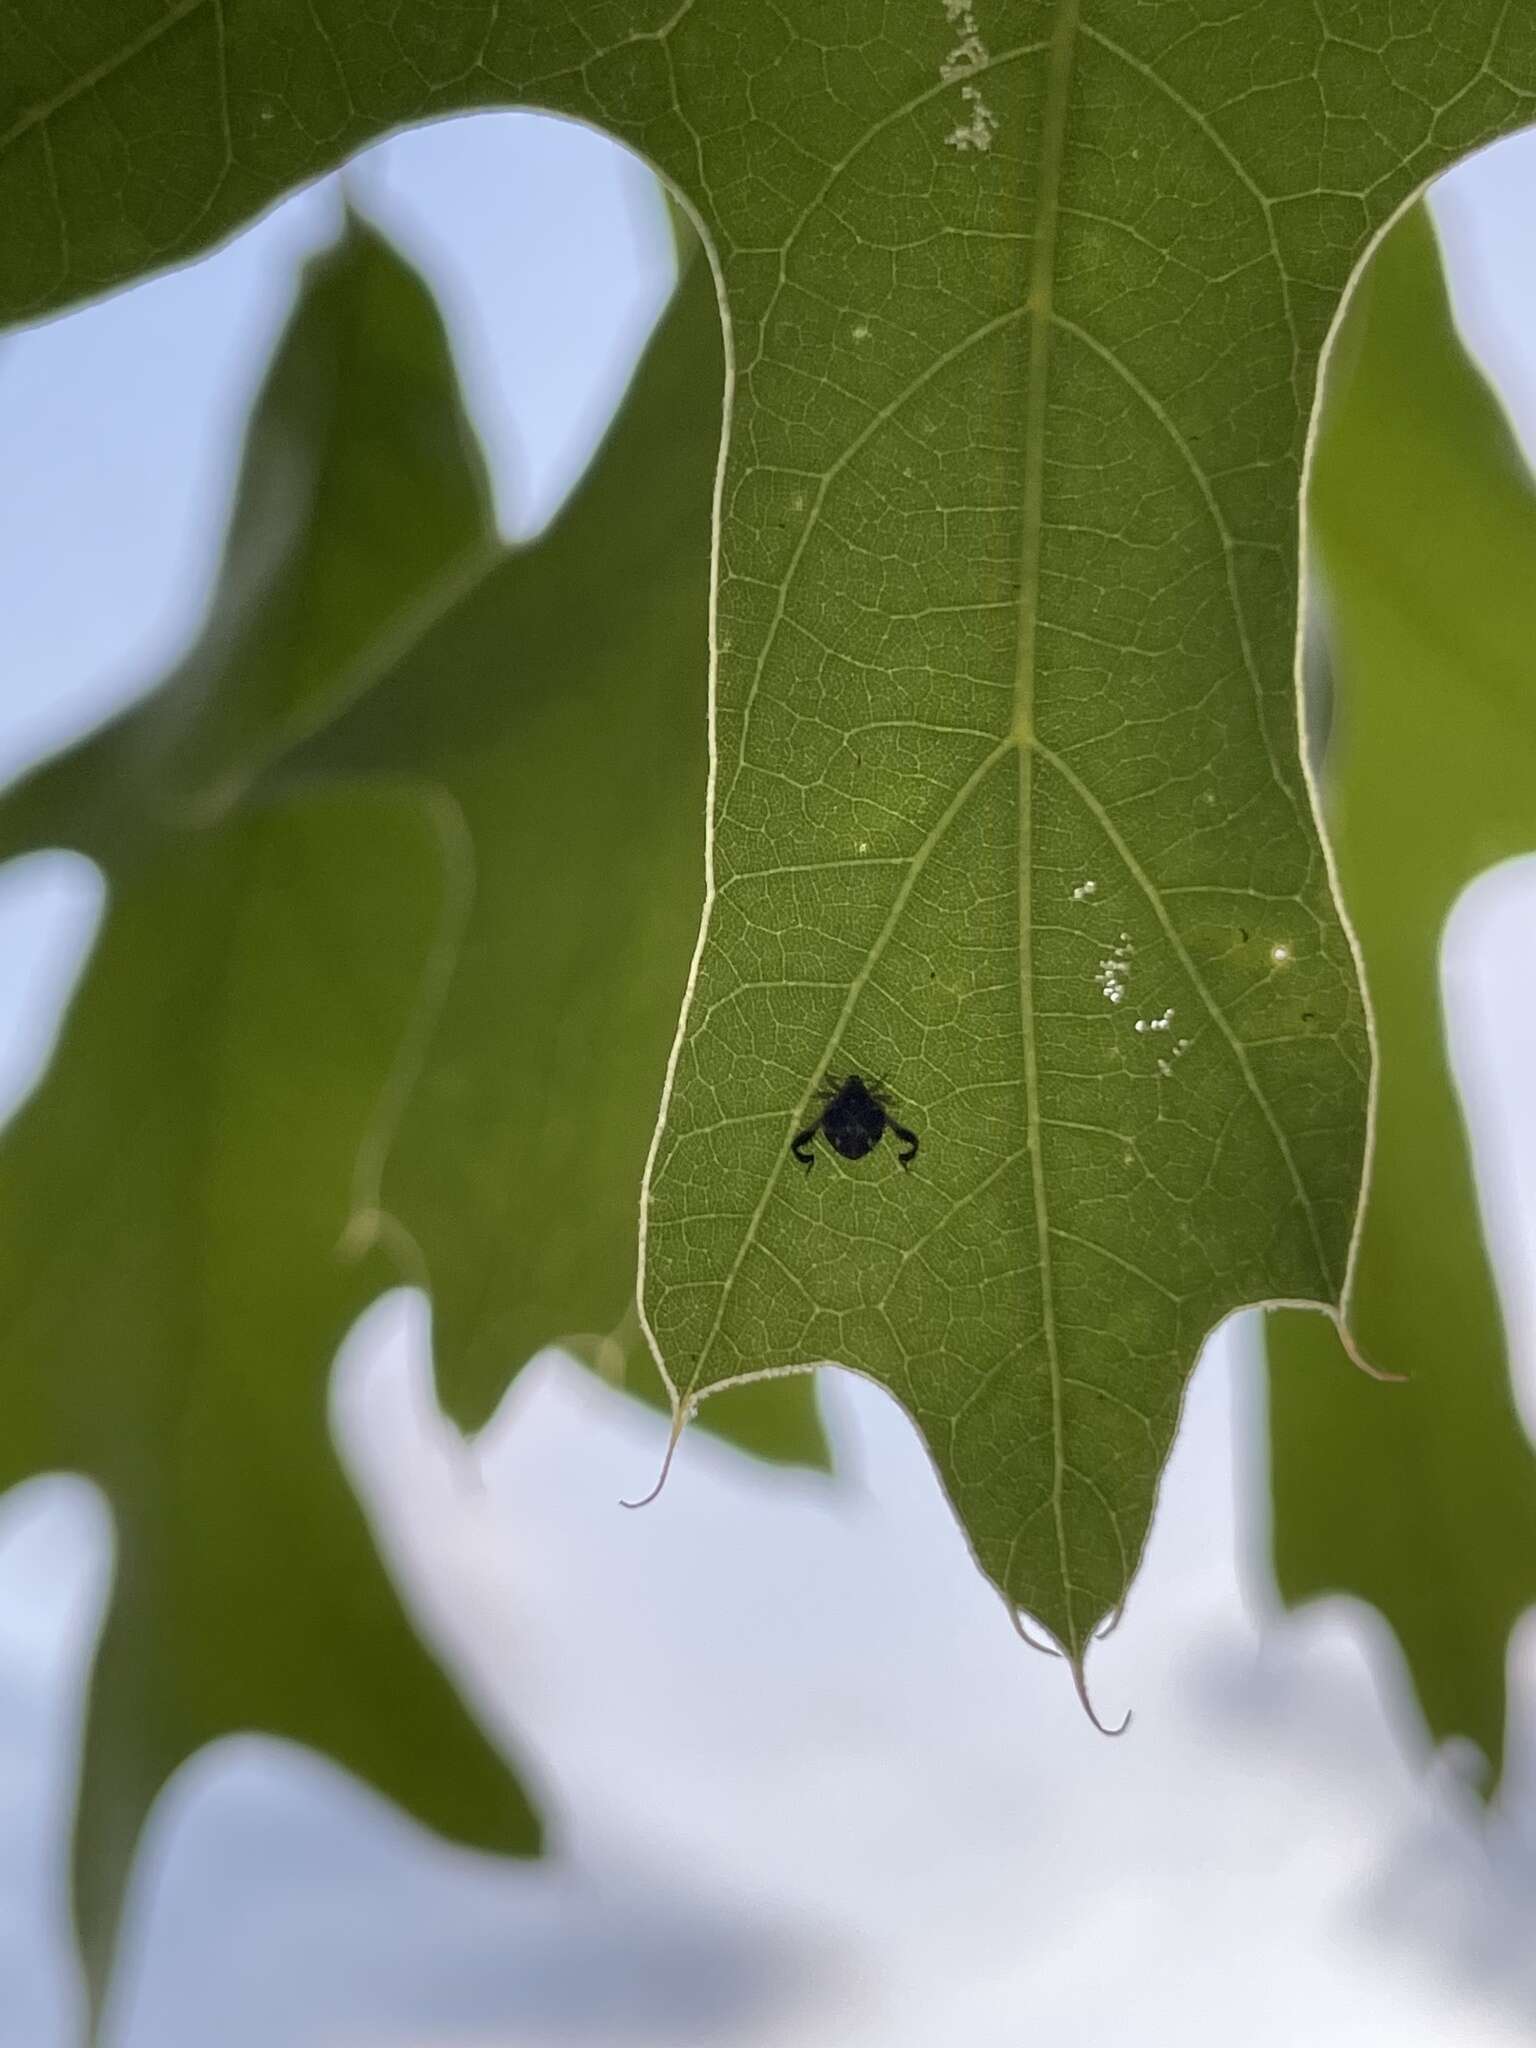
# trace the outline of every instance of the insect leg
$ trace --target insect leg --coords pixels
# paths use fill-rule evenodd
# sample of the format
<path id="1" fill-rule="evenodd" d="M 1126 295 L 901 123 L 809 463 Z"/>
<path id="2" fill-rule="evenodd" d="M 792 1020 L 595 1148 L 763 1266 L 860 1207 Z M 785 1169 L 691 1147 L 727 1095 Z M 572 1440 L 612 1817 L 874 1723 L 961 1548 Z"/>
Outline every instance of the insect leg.
<path id="1" fill-rule="evenodd" d="M 919 1150 L 919 1141 L 915 1133 L 887 1117 L 889 1128 L 900 1144 L 902 1148 L 898 1155 L 900 1164 L 904 1167 L 908 1166 Z"/>
<path id="2" fill-rule="evenodd" d="M 790 1149 L 794 1157 L 809 1171 L 814 1163 L 814 1153 L 811 1145 L 819 1125 L 814 1124 L 798 1134 L 792 1141 Z"/>

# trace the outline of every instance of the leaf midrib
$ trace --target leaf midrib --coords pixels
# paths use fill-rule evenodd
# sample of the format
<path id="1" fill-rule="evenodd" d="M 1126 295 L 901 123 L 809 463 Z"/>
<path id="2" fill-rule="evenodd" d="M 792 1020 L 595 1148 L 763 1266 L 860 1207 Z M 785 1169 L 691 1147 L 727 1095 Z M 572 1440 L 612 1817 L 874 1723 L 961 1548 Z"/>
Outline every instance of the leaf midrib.
<path id="1" fill-rule="evenodd" d="M 1062 1501 L 1065 1467 L 1061 1374 L 1050 1289 L 1049 1234 L 1040 1154 L 1038 1073 L 1033 1021 L 1029 865 L 1035 642 L 1043 509 L 1043 448 L 1060 182 L 1065 153 L 1067 100 L 1078 20 L 1078 0 L 1061 0 L 1049 47 L 1050 54 L 1031 283 L 1025 313 L 1031 319 L 1030 382 L 1027 414 L 1014 720 L 1008 733 L 971 772 L 918 849 L 858 976 L 850 986 L 825 1055 L 830 1058 L 932 852 L 971 797 L 1011 749 L 1018 752 L 1020 784 L 1019 889 L 1020 921 L 1020 993 L 1026 1073 L 1026 1137 L 1031 1161 L 1053 1411 L 1053 1518 L 1073 1655 L 1078 1654 L 1077 1629 L 1072 1613 Z M 782 1169 L 782 1147 L 720 1290 L 717 1309 L 687 1385 L 674 1388 L 680 1421 L 716 1386 L 700 1389 L 697 1382 L 722 1328 L 734 1285 L 757 1235 Z M 842 467 L 890 412 L 888 408 L 863 431 L 837 467 Z M 798 1126 L 809 1100 L 814 1078 L 791 1123 Z M 997 331 L 1015 317 L 1010 311 L 983 331 Z"/>
<path id="2" fill-rule="evenodd" d="M 1034 1013 L 1033 960 L 1032 816 L 1038 611 L 1043 530 L 1044 456 L 1058 214 L 1072 64 L 1078 21 L 1078 0 L 1060 0 L 1051 40 L 1029 292 L 1030 325 L 1013 738 L 1018 750 L 1018 830 L 1019 993 L 1025 1086 L 1026 1132 L 1038 1250 L 1042 1322 L 1051 1393 L 1053 1459 L 1051 1505 L 1070 1655 L 1075 1663 L 1080 1654 L 1067 1551 L 1063 1497 L 1066 1470 L 1063 1389 L 1053 1292 L 1049 1218 L 1042 1149 L 1039 1072 Z M 1015 1534 L 1002 1579 L 1005 1596 L 1021 1531 Z"/>

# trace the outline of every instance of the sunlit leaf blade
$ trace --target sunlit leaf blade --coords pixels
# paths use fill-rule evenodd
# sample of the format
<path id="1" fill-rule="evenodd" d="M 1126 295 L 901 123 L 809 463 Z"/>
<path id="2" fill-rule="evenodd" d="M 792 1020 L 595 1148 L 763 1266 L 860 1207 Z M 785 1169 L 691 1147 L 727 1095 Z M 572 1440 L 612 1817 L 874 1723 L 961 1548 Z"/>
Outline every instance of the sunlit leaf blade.
<path id="1" fill-rule="evenodd" d="M 432 1284 L 439 1390 L 464 1423 L 483 1422 L 517 1367 L 541 1345 L 563 1336 L 640 1391 L 662 1392 L 632 1318 L 620 1328 L 633 1287 L 637 1194 L 701 904 L 705 756 L 704 695 L 710 489 L 719 443 L 722 366 L 718 308 L 707 264 L 694 262 L 639 371 L 614 430 L 568 509 L 533 548 L 497 553 L 337 723 L 274 771 L 281 783 L 378 775 L 421 780 L 452 797 L 475 851 L 476 883 L 457 964 L 377 1194 L 385 1215 L 409 1234 Z M 819 1464 L 826 1457 L 810 1383 L 786 1381 L 741 1396 L 720 1414 L 723 1433 L 761 1453 Z"/>
<path id="2" fill-rule="evenodd" d="M 1120 1602 L 1137 1563 L 1188 1371 L 1209 1328 L 1245 1299 L 1340 1300 L 1361 1154 L 1366 1063 L 1362 1018 L 1297 755 L 1292 680 L 1295 501 L 1312 335 L 1251 185 L 1169 88 L 1065 9 L 1034 16 L 1044 35 L 987 75 L 998 126 L 987 152 L 948 147 L 927 106 L 873 135 L 807 216 L 803 240 L 840 253 L 837 296 L 818 304 L 796 256 L 764 344 L 744 374 L 752 450 L 724 489 L 714 905 L 652 1187 L 645 1304 L 684 1403 L 738 1376 L 829 1357 L 888 1384 L 917 1420 L 986 1574 L 1081 1663 L 1093 1630 Z M 905 1173 L 889 1148 L 851 1167 L 825 1153 L 807 1176 L 789 1154 L 828 1070 L 882 1076 L 923 1150 Z M 1191 206 L 1160 215 L 1116 136 L 1180 164 Z M 824 349 L 837 379 L 813 446 L 796 418 L 806 336 Z M 952 222 L 991 223 L 984 249 Z"/>
<path id="3" fill-rule="evenodd" d="M 1412 1376 L 1405 1389 L 1375 1389 L 1350 1372 L 1332 1332 L 1315 1319 L 1285 1314 L 1268 1318 L 1275 1572 L 1288 1601 L 1342 1589 L 1371 1600 L 1397 1631 L 1432 1735 L 1468 1735 L 1502 1769 L 1508 1632 L 1536 1595 L 1536 1460 L 1511 1400 L 1504 1332 L 1480 1225 L 1466 1138 L 1443 1035 L 1438 952 L 1445 919 L 1461 889 L 1487 865 L 1536 846 L 1536 709 L 1529 684 L 1536 637 L 1536 494 L 1500 410 L 1457 341 L 1427 217 L 1416 210 L 1382 244 L 1351 303 L 1316 452 L 1308 509 L 1323 579 L 1337 697 L 1327 762 L 1327 801 L 1343 884 L 1364 955 L 1381 1053 L 1379 1123 L 1355 1295 L 1355 1328 L 1372 1353 Z"/>
<path id="4" fill-rule="evenodd" d="M 1246 0 L 1209 10 L 1177 0 L 958 0 L 829 16 L 823 0 L 400 5 L 377 31 L 334 0 L 276 0 L 268 9 L 97 23 L 21 42 L 0 166 L 12 310 L 55 304 L 212 239 L 279 190 L 399 121 L 518 98 L 607 126 L 653 158 L 694 201 L 713 239 L 731 322 L 734 379 L 717 538 L 715 896 L 650 1187 L 646 1312 L 683 1404 L 743 1374 L 830 1356 L 879 1378 L 918 1418 L 985 1571 L 1080 1658 L 1096 1621 L 1119 1602 L 1140 1550 L 1184 1381 L 1207 1327 L 1240 1301 L 1286 1295 L 1338 1305 L 1358 1184 L 1367 1071 L 1361 1011 L 1298 764 L 1292 684 L 1297 488 L 1318 353 L 1352 266 L 1403 197 L 1458 154 L 1529 117 L 1536 78 L 1536 13 L 1495 0 Z M 882 1072 L 925 1149 L 906 1178 L 886 1147 L 854 1174 L 826 1156 L 809 1184 L 784 1162 L 828 1063 Z"/>

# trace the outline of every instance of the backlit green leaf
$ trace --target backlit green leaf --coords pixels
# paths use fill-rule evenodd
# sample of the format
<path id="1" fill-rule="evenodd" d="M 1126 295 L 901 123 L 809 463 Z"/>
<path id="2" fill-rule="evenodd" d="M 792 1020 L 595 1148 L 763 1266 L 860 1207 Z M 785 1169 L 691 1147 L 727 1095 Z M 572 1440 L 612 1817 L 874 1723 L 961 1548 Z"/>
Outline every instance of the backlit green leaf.
<path id="1" fill-rule="evenodd" d="M 1268 1319 L 1276 1577 L 1287 1600 L 1343 1589 L 1372 1601 L 1397 1631 L 1432 1734 L 1469 1736 L 1502 1769 L 1507 1641 L 1514 1620 L 1536 1600 L 1536 1459 L 1512 1402 L 1504 1337 L 1442 1025 L 1438 953 L 1445 920 L 1460 890 L 1488 865 L 1536 846 L 1536 714 L 1529 681 L 1536 630 L 1536 492 L 1497 405 L 1456 339 L 1428 220 L 1420 209 L 1390 233 L 1359 286 L 1339 342 L 1309 496 L 1338 695 L 1328 757 L 1327 802 L 1342 880 L 1363 951 L 1380 1045 L 1381 1083 L 1374 1168 L 1354 1296 L 1356 1328 L 1370 1351 L 1412 1376 L 1406 1388 L 1374 1389 L 1349 1371 L 1332 1333 L 1310 1317 Z"/>
<path id="2" fill-rule="evenodd" d="M 1136 1566 L 1187 1372 L 1211 1323 L 1256 1297 L 1340 1303 L 1361 1162 L 1367 1063 L 1361 1009 L 1298 762 L 1292 679 L 1298 481 L 1319 351 L 1351 269 L 1401 200 L 1454 157 L 1529 116 L 1536 79 L 1536 14 L 1495 0 L 1236 0 L 943 0 L 891 9 L 750 0 L 403 1 L 382 25 L 340 0 L 102 15 L 47 34 L 42 0 L 25 0 L 0 137 L 0 251 L 14 312 L 55 304 L 200 245 L 392 124 L 517 99 L 602 124 L 647 154 L 691 197 L 711 236 L 730 322 L 733 379 L 716 553 L 712 898 L 644 1211 L 645 1311 L 682 1407 L 740 1377 L 832 1357 L 886 1384 L 917 1418 L 986 1573 L 1063 1643 L 1075 1667 Z M 886 1147 L 854 1171 L 827 1157 L 808 1183 L 786 1159 L 829 1065 L 882 1073 L 924 1150 L 906 1177 Z"/>

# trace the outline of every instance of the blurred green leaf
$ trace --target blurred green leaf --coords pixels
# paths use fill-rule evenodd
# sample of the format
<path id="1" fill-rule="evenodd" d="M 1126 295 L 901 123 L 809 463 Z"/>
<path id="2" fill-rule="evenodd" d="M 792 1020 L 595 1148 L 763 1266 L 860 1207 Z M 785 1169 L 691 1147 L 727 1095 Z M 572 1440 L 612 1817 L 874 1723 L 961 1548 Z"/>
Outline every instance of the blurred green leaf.
<path id="1" fill-rule="evenodd" d="M 643 1222 L 644 1308 L 683 1411 L 731 1380 L 831 1357 L 884 1383 L 916 1417 L 985 1572 L 1062 1641 L 1075 1668 L 1136 1567 L 1188 1369 L 1209 1326 L 1242 1301 L 1283 1296 L 1337 1307 L 1359 1182 L 1367 1067 L 1361 1009 L 1298 761 L 1293 687 L 1296 509 L 1318 354 L 1353 265 L 1405 197 L 1455 157 L 1530 117 L 1536 85 L 1536 13 L 1496 0 L 1244 0 L 1215 10 L 1184 0 L 955 0 L 892 11 L 736 0 L 403 1 L 378 23 L 336 0 L 55 17 L 43 0 L 11 0 L 16 29 L 0 127 L 0 262 L 12 314 L 54 305 L 205 245 L 278 193 L 400 122 L 519 99 L 606 127 L 649 156 L 692 200 L 713 242 L 735 350 L 716 539 L 713 894 Z M 854 1175 L 827 1158 L 809 1185 L 784 1163 L 827 1065 L 883 1070 L 925 1150 L 904 1178 L 887 1148 Z"/>
<path id="2" fill-rule="evenodd" d="M 720 326 L 703 266 L 643 369 L 632 406 L 567 521 L 522 555 L 500 543 L 435 310 L 420 285 L 376 237 L 356 228 L 317 266 L 254 419 L 223 575 L 203 638 L 163 689 L 0 801 L 0 858 L 45 845 L 79 846 L 104 864 L 113 890 L 106 929 L 47 1083 L 0 1142 L 0 1487 L 45 1467 L 79 1467 L 103 1483 L 119 1522 L 119 1575 L 93 1688 L 77 1839 L 77 1902 L 83 1946 L 100 1985 L 136 1834 L 156 1790 L 185 1755 L 226 1730 L 262 1727 L 326 1749 L 444 1832 L 491 1849 L 535 1849 L 537 1820 L 402 1617 L 325 1434 L 325 1377 L 340 1336 L 397 1270 L 359 1246 L 377 1231 L 378 1170 L 414 1081 L 422 1081 L 384 1189 L 425 1251 L 450 1405 L 478 1422 L 531 1351 L 571 1329 L 605 1332 L 596 1361 L 661 1399 L 629 1320 L 636 1193 L 697 914 L 703 785 L 702 668 L 675 651 L 703 635 L 708 489 L 718 435 Z M 720 1419 L 731 1438 L 764 1455 L 825 1463 L 812 1386 L 801 1380 L 758 1391 Z"/>
<path id="3" fill-rule="evenodd" d="M 1468 1735 L 1503 1769 L 1507 1636 L 1536 1593 L 1536 1459 L 1511 1399 L 1505 1336 L 1482 1234 L 1468 1148 L 1443 1030 L 1438 955 L 1446 915 L 1467 883 L 1493 863 L 1536 846 L 1536 707 L 1530 684 L 1536 633 L 1536 493 L 1502 413 L 1455 334 L 1430 225 L 1421 207 L 1390 232 L 1360 282 L 1340 337 L 1311 480 L 1309 516 L 1323 581 L 1337 699 L 1327 761 L 1327 804 L 1343 888 L 1363 952 L 1381 1054 L 1378 1129 L 1351 1319 L 1368 1353 L 1411 1375 L 1409 1386 L 1383 1390 L 1350 1370 L 1331 1329 L 1310 1317 L 1268 1317 L 1275 1573 L 1287 1601 L 1342 1589 L 1371 1601 L 1397 1631 L 1432 1735 Z"/>
<path id="4" fill-rule="evenodd" d="M 717 301 L 707 264 L 692 262 L 598 461 L 553 528 L 532 549 L 471 552 L 456 598 L 386 665 L 351 710 L 274 770 L 274 785 L 383 775 L 437 787 L 463 816 L 476 863 L 473 899 L 440 1019 L 384 1168 L 378 1205 L 407 1235 L 418 1275 L 432 1287 L 439 1385 L 446 1405 L 466 1425 L 482 1423 L 517 1367 L 541 1345 L 563 1337 L 602 1369 L 658 1401 L 665 1396 L 626 1303 L 632 1297 L 637 1194 L 701 904 L 706 753 L 702 688 L 708 584 L 710 486 L 718 451 L 723 367 Z M 722 1434 L 757 1453 L 822 1465 L 826 1454 L 808 1378 L 740 1390 L 717 1418 Z"/>
<path id="5" fill-rule="evenodd" d="M 100 734 L 45 765 L 5 797 L 0 813 L 0 859 L 38 845 L 69 844 L 110 866 L 128 864 L 171 832 L 216 826 L 271 760 L 373 684 L 382 662 L 496 552 L 488 489 L 470 428 L 459 406 L 440 320 L 427 292 L 375 238 L 354 225 L 341 252 L 309 267 L 299 308 L 253 414 L 220 577 L 200 639 L 157 691 Z"/>
<path id="6" fill-rule="evenodd" d="M 393 1273 L 343 1253 L 360 1150 L 398 1088 L 424 979 L 457 938 L 467 878 L 461 823 L 444 802 L 397 789 L 228 806 L 240 782 L 349 669 L 410 620 L 483 527 L 484 496 L 436 313 L 422 288 L 373 238 L 357 232 L 310 273 L 304 300 L 251 427 L 243 489 L 215 605 L 200 645 L 160 693 L 0 801 L 0 854 L 64 844 L 91 852 L 110 879 L 107 924 L 47 1080 L 0 1141 L 0 1486 L 40 1469 L 75 1467 L 100 1481 L 116 1516 L 117 1578 L 92 1688 L 76 1839 L 76 1902 L 83 1952 L 100 1989 L 136 1837 L 155 1792 L 185 1755 L 223 1733 L 259 1727 L 326 1750 L 435 1828 L 491 1850 L 534 1851 L 540 1827 L 520 1788 L 408 1625 L 326 1435 L 327 1372 L 341 1336 Z"/>

